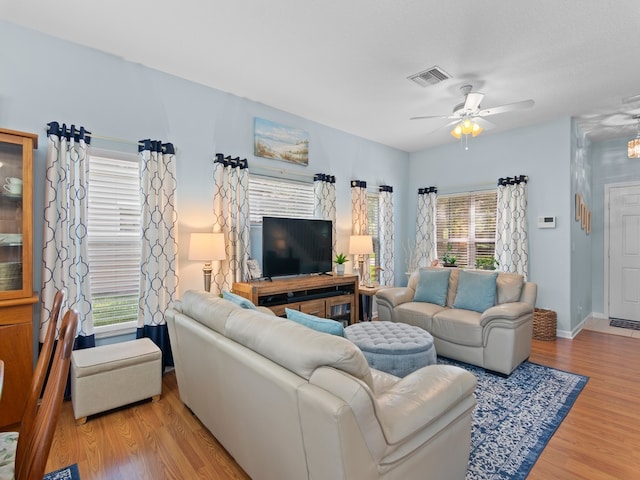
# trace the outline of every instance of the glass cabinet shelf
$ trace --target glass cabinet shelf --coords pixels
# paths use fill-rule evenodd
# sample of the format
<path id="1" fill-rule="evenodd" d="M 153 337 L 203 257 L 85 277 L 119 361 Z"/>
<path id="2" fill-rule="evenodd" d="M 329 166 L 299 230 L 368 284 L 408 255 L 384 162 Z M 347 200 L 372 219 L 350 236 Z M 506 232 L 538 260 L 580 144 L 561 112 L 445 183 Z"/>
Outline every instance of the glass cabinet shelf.
<path id="1" fill-rule="evenodd" d="M 37 146 L 37 135 L 3 129 L 0 130 L 0 300 L 32 296 L 32 173 L 33 151 Z"/>

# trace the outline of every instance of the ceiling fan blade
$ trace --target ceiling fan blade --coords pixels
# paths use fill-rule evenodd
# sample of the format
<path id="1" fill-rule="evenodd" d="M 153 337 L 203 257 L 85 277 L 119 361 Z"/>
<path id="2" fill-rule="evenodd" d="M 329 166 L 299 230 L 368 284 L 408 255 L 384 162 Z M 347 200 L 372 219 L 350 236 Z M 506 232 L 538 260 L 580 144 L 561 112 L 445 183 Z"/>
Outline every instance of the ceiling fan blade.
<path id="1" fill-rule="evenodd" d="M 457 117 L 452 117 L 448 115 L 437 115 L 435 116 L 422 116 L 410 117 L 410 120 L 433 119 L 444 119 L 455 118 Z"/>
<path id="2" fill-rule="evenodd" d="M 489 130 L 494 128 L 496 125 L 488 120 L 485 119 L 480 117 L 474 117 L 474 121 L 481 127 L 485 130 Z"/>
<path id="3" fill-rule="evenodd" d="M 640 110 L 636 109 L 635 113 L 632 109 L 629 113 L 623 112 L 622 113 L 618 112 L 610 115 L 606 117 L 600 122 L 602 126 L 611 127 L 621 127 L 625 126 L 634 125 L 638 123 L 638 119 L 634 114 L 634 113 L 640 114 Z"/>
<path id="4" fill-rule="evenodd" d="M 471 92 L 466 95 L 465 103 L 463 109 L 466 111 L 473 112 L 479 108 L 480 104 L 484 97 L 484 94 L 477 92 Z"/>
<path id="5" fill-rule="evenodd" d="M 431 135 L 439 131 L 453 126 L 458 123 L 459 123 L 460 119 L 456 119 L 456 120 L 449 122 L 427 132 L 426 131 L 426 135 Z"/>
<path id="6" fill-rule="evenodd" d="M 486 109 L 479 111 L 477 115 L 483 117 L 491 115 L 499 114 L 515 110 L 524 109 L 529 108 L 533 106 L 535 102 L 532 99 L 522 101 Z"/>

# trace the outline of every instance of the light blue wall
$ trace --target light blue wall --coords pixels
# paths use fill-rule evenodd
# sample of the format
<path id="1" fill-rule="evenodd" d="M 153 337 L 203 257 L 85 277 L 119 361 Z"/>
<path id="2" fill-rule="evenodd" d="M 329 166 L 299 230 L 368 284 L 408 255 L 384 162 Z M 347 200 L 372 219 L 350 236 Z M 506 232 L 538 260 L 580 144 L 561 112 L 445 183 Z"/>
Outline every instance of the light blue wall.
<path id="1" fill-rule="evenodd" d="M 46 144 L 45 124 L 52 120 L 86 126 L 96 134 L 131 140 L 150 138 L 173 142 L 177 146 L 179 234 L 183 240 L 193 231 L 206 231 L 212 223 L 212 156 L 218 152 L 249 158 L 250 167 L 277 167 L 306 174 L 327 173 L 337 176 L 338 250 L 346 250 L 351 225 L 349 180 L 366 180 L 370 186 L 385 184 L 394 185 L 396 237 L 396 283 L 406 284 L 404 248 L 414 236 L 418 187 L 436 185 L 442 193 L 468 190 L 480 184 L 493 188 L 499 176 L 529 175 L 530 279 L 539 285 L 537 306 L 558 311 L 558 329 L 571 332 L 589 305 L 582 279 L 587 278 L 579 262 L 585 255 L 586 244 L 578 240 L 573 219 L 573 199 L 579 175 L 588 176 L 588 166 L 572 146 L 573 130 L 571 119 L 565 117 L 545 124 L 494 135 L 482 135 L 472 140 L 468 152 L 454 143 L 410 155 L 252 101 L 155 71 L 134 63 L 0 21 L 0 123 L 2 127 L 38 133 L 41 145 L 35 155 L 34 284 L 37 291 L 41 282 L 42 209 Z M 602 310 L 602 237 L 602 203 L 604 183 L 630 180 L 630 174 L 640 180 L 640 162 L 629 162 L 619 144 L 593 145 L 592 236 L 591 241 L 593 310 Z M 311 141 L 309 166 L 303 167 L 252 156 L 253 118 L 257 116 L 308 130 Z M 201 264 L 187 261 L 186 242 L 180 241 L 180 291 L 202 287 Z M 94 139 L 95 147 L 135 152 L 135 146 Z M 557 216 L 557 229 L 537 229 L 536 218 L 544 214 Z M 74 96 L 74 101 L 65 101 L 64 96 Z"/>
<path id="2" fill-rule="evenodd" d="M 216 152 L 247 158 L 251 167 L 266 166 L 301 172 L 311 178 L 314 173 L 328 173 L 336 176 L 338 249 L 346 250 L 351 224 L 350 179 L 366 180 L 370 186 L 385 184 L 394 186 L 396 231 L 400 237 L 406 228 L 406 195 L 408 179 L 408 154 L 258 103 L 159 72 L 89 48 L 79 46 L 4 22 L 0 21 L 0 127 L 37 133 L 40 137 L 34 164 L 34 287 L 38 292 L 41 286 L 43 191 L 47 142 L 45 128 L 47 121 L 56 121 L 85 126 L 95 134 L 134 141 L 150 138 L 174 143 L 177 149 L 180 293 L 191 288 L 202 288 L 202 263 L 187 261 L 188 234 L 193 231 L 207 231 L 212 225 L 213 166 L 212 159 Z M 306 130 L 310 136 L 310 162 L 306 167 L 253 156 L 253 120 L 255 115 Z M 96 147 L 136 152 L 136 146 L 94 139 L 91 144 Z M 338 110 L 345 105 L 334 105 Z"/>
<path id="3" fill-rule="evenodd" d="M 572 209 L 571 232 L 571 325 L 573 333 L 577 333 L 576 330 L 592 311 L 591 285 L 592 267 L 590 260 L 592 235 L 582 228 L 582 222 L 575 220 L 575 196 L 578 192 L 590 210 L 592 203 L 591 185 L 592 171 L 589 156 L 590 143 L 584 136 L 574 122 L 572 122 L 571 163 L 571 196 L 574 200 Z"/>
<path id="4" fill-rule="evenodd" d="M 591 204 L 592 218 L 591 262 L 592 266 L 592 311 L 597 315 L 604 315 L 608 310 L 604 303 L 604 283 L 605 279 L 604 264 L 605 253 L 604 248 L 604 222 L 606 213 L 605 202 L 605 186 L 618 183 L 640 182 L 640 160 L 627 158 L 627 146 L 628 138 L 596 142 L 591 145 L 590 157 L 593 170 L 592 181 L 592 200 Z"/>
<path id="5" fill-rule="evenodd" d="M 570 313 L 570 242 L 572 215 L 570 188 L 571 119 L 563 118 L 549 123 L 532 127 L 512 130 L 501 134 L 480 136 L 470 141 L 468 151 L 463 150 L 458 142 L 410 155 L 410 176 L 409 187 L 411 194 L 407 218 L 415 219 L 417 191 L 418 187 L 437 186 L 440 194 L 465 191 L 477 184 L 495 188 L 498 178 L 523 174 L 529 176 L 528 191 L 529 231 L 529 279 L 538 284 L 537 307 L 552 309 L 558 313 L 558 330 L 570 331 L 572 327 Z M 538 229 L 536 223 L 537 216 L 557 216 L 557 225 L 556 229 Z M 415 220 L 409 226 L 409 238 L 415 238 Z"/>

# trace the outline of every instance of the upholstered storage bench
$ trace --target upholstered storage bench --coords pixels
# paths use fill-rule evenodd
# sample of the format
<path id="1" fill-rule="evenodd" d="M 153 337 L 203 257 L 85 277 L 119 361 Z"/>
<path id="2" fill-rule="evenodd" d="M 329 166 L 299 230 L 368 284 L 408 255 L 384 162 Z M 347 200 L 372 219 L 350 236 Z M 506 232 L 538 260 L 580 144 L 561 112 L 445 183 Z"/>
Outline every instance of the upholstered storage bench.
<path id="1" fill-rule="evenodd" d="M 377 321 L 373 322 L 362 322 L 345 327 L 345 337 L 360 348 L 370 367 L 392 374 L 398 377 L 403 377 L 416 370 L 425 366 L 435 364 L 437 359 L 433 338 L 429 333 L 418 327 L 405 324 L 386 321 Z"/>
<path id="2" fill-rule="evenodd" d="M 156 401 L 160 398 L 162 385 L 161 351 L 148 337 L 135 340 L 73 351 L 71 361 L 71 391 L 74 416 L 78 425 L 85 423 L 89 415 L 100 413 L 148 398 Z"/>

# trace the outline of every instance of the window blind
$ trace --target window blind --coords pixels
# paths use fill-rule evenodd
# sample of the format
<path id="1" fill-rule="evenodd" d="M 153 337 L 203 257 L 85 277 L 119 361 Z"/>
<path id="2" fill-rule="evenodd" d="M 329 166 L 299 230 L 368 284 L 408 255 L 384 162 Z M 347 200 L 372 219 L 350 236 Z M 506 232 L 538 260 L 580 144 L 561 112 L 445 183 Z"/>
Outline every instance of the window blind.
<path id="1" fill-rule="evenodd" d="M 249 198 L 250 218 L 251 224 L 261 224 L 264 216 L 314 219 L 314 191 L 313 184 L 282 179 L 278 179 L 250 174 L 249 179 Z"/>
<path id="2" fill-rule="evenodd" d="M 497 198 L 495 191 L 486 191 L 452 195 L 440 195 L 437 199 L 437 247 L 440 258 L 447 252 L 448 244 L 451 248 L 450 253 L 456 256 L 456 265 L 464 267 L 474 267 L 476 258 L 493 256 L 495 251 L 496 202 Z"/>
<path id="3" fill-rule="evenodd" d="M 141 220 L 140 175 L 138 162 L 95 156 L 89 158 L 88 223 L 88 254 L 91 272 L 91 290 L 94 325 L 99 326 L 137 320 L 141 255 Z"/>

